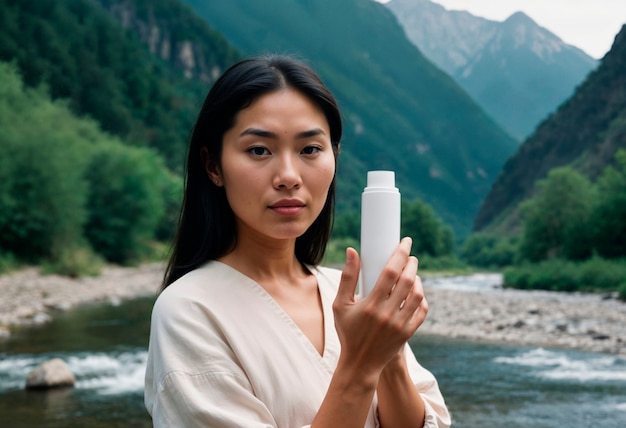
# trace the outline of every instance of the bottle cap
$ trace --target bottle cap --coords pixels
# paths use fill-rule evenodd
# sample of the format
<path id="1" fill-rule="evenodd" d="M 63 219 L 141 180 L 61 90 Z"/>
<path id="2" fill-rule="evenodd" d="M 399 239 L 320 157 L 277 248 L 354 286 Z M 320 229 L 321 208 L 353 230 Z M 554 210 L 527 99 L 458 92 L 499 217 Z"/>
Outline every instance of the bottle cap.
<path id="1" fill-rule="evenodd" d="M 367 188 L 395 188 L 395 173 L 392 171 L 368 171 L 367 176 Z"/>

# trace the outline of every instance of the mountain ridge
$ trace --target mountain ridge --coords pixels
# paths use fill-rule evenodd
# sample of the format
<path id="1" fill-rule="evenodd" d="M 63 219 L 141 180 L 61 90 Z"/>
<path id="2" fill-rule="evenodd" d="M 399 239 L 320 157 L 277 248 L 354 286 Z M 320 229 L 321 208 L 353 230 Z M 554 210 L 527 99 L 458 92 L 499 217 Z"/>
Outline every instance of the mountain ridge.
<path id="1" fill-rule="evenodd" d="M 574 89 L 597 64 L 595 60 L 576 47 L 567 44 L 548 30 L 540 26 L 522 12 L 516 12 L 502 22 L 488 20 L 463 11 L 449 10 L 429 0 L 392 0 L 386 5 L 394 14 L 407 33 L 407 37 L 429 58 L 450 75 L 511 135 L 520 140 L 531 134 L 535 127 L 573 93 Z"/>
<path id="2" fill-rule="evenodd" d="M 626 24 L 617 35 L 611 49 L 601 61 L 599 67 L 590 74 L 571 97 L 554 113 L 539 125 L 535 132 L 521 145 L 516 154 L 507 161 L 484 201 L 474 223 L 474 230 L 496 230 L 506 233 L 517 230 L 520 226 L 519 209 L 520 203 L 533 195 L 535 183 L 546 176 L 551 169 L 568 165 L 587 176 L 593 181 L 605 166 L 613 163 L 613 157 L 619 148 L 626 148 L 626 53 Z"/>

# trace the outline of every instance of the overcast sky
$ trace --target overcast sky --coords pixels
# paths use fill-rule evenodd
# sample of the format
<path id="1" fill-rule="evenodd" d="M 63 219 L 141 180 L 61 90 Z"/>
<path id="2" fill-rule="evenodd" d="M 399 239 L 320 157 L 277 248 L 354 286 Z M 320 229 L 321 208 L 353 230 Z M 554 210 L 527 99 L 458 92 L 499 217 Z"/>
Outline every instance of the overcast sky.
<path id="1" fill-rule="evenodd" d="M 517 11 L 522 11 L 530 17 L 541 26 L 546 28 L 558 36 L 564 41 L 581 49 L 591 56 L 598 59 L 602 57 L 610 48 L 616 35 L 626 21 L 626 0 L 431 0 L 450 10 L 466 10 L 474 15 L 497 21 L 502 21 Z M 376 0 L 385 3 L 390 0 Z"/>

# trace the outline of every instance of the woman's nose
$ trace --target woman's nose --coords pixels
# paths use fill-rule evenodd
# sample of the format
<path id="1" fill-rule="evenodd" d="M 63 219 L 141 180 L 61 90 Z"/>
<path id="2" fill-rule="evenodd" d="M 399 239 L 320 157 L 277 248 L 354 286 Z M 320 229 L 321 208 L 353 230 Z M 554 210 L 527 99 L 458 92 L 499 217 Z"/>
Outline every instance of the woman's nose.
<path id="1" fill-rule="evenodd" d="M 291 189 L 300 187 L 301 183 L 301 177 L 297 165 L 297 161 L 290 156 L 282 156 L 277 164 L 277 168 L 274 179 L 274 187 L 282 189 Z"/>

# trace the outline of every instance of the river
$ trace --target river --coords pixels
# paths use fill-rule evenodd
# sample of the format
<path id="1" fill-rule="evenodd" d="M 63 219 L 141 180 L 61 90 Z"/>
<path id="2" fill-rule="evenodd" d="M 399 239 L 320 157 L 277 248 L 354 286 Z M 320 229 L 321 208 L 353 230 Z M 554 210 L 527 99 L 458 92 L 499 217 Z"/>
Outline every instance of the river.
<path id="1" fill-rule="evenodd" d="M 39 327 L 22 329 L 0 344 L 0 426 L 5 428 L 58 427 L 150 427 L 150 420 L 143 406 L 143 375 L 147 354 L 148 322 L 152 299 L 139 299 L 115 305 L 105 304 L 86 306 L 59 314 L 51 323 Z M 626 426 L 626 359 L 611 355 L 558 349 L 490 344 L 419 335 L 410 342 L 421 363 L 435 374 L 453 416 L 453 426 L 472 428 L 518 427 L 569 428 L 595 426 L 606 428 L 622 428 Z M 66 361 L 78 380 L 75 388 L 50 392 L 32 392 L 23 390 L 24 379 L 36 365 L 53 357 L 59 357 Z"/>

